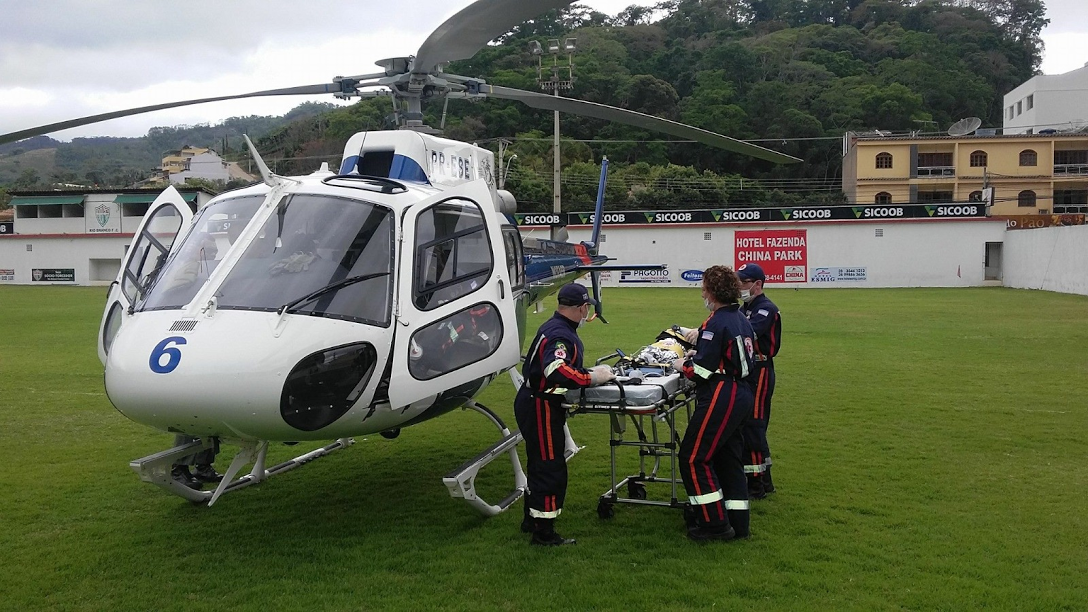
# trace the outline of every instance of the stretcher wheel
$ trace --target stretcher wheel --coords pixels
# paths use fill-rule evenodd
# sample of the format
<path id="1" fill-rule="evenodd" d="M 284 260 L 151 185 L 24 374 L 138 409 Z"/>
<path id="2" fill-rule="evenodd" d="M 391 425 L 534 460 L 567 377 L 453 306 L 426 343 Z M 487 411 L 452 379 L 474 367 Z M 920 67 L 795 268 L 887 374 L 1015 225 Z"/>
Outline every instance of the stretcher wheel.
<path id="1" fill-rule="evenodd" d="M 638 500 L 643 500 L 647 499 L 647 492 L 646 488 L 643 484 L 636 482 L 629 482 L 627 486 L 629 497 Z"/>
<path id="2" fill-rule="evenodd" d="M 610 519 L 614 517 L 615 511 L 613 504 L 603 500 L 598 503 L 597 512 L 599 519 Z"/>

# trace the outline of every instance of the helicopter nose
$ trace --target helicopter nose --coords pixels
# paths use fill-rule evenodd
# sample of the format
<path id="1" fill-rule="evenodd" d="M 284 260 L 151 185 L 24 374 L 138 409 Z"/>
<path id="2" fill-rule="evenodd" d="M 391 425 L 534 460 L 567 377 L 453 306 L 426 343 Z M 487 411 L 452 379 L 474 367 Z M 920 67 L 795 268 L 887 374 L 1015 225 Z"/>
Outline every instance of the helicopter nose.
<path id="1" fill-rule="evenodd" d="M 276 329 L 276 313 L 233 311 L 219 311 L 212 319 L 201 319 L 184 332 L 168 331 L 176 325 L 176 312 L 140 312 L 124 323 L 107 356 L 105 384 L 109 399 L 120 412 L 134 421 L 167 431 L 241 439 L 286 440 L 323 439 L 330 435 L 330 425 L 337 427 L 351 419 L 351 409 L 363 411 L 374 392 L 373 377 L 382 369 L 376 348 L 391 331 L 342 321 L 303 317 L 291 320 L 284 328 Z"/>

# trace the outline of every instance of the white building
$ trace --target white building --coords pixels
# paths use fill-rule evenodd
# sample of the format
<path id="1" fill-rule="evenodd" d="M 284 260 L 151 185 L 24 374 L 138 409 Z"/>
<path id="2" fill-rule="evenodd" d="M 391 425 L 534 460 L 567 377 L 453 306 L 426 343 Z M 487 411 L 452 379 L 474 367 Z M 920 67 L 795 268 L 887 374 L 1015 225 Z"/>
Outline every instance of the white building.
<path id="1" fill-rule="evenodd" d="M 0 232 L 0 282 L 20 284 L 57 283 L 85 285 L 107 284 L 115 279 L 120 269 L 120 262 L 149 206 L 159 194 L 160 190 L 125 189 L 113 191 L 38 191 L 12 192 L 15 216 L 10 226 L 5 224 Z M 199 189 L 181 188 L 178 190 L 194 212 L 208 202 L 215 195 Z"/>
<path id="2" fill-rule="evenodd" d="M 213 151 L 208 151 L 186 158 L 184 164 L 184 171 L 170 173 L 170 181 L 174 184 L 183 184 L 189 178 L 197 178 L 215 181 L 228 181 L 232 178 L 229 171 L 228 164 Z"/>
<path id="3" fill-rule="evenodd" d="M 1041 130 L 1069 130 L 1088 126 L 1088 98 L 1084 95 L 1088 88 L 1088 66 L 1059 75 L 1038 75 L 1025 82 L 1004 96 L 1003 134 L 1026 134 L 1037 133 Z"/>

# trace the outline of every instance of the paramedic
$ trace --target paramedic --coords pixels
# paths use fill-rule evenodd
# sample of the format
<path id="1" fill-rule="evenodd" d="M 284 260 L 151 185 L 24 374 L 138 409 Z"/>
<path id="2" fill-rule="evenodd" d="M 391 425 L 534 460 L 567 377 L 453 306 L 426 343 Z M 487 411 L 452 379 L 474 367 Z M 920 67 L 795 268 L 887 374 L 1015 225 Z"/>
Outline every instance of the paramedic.
<path id="1" fill-rule="evenodd" d="M 779 308 L 762 292 L 766 277 L 760 265 L 747 263 L 738 268 L 737 274 L 740 281 L 742 308 L 752 327 L 756 338 L 755 353 L 755 369 L 752 377 L 754 394 L 754 406 L 752 415 L 743 428 L 746 464 L 745 469 L 748 478 L 749 498 L 760 499 L 775 491 L 771 476 L 771 459 L 767 437 L 772 397 L 775 386 L 775 372 L 773 358 L 779 351 L 781 340 L 781 319 Z"/>
<path id="2" fill-rule="evenodd" d="M 738 303 L 740 298 L 739 280 L 733 270 L 724 266 L 713 266 L 704 271 L 702 293 L 704 304 L 711 314 L 698 330 L 695 349 L 688 358 L 676 360 L 672 365 L 684 376 L 696 382 L 696 405 L 680 447 L 680 471 L 690 502 L 688 537 L 695 541 L 725 540 L 749 537 L 749 505 L 743 459 L 742 426 L 752 413 L 754 396 L 747 380 L 752 372 L 753 332 Z"/>
<path id="3" fill-rule="evenodd" d="M 571 283 L 559 289 L 557 310 L 551 318 L 541 325 L 531 344 L 523 367 L 524 383 L 517 393 L 514 405 L 515 417 L 526 444 L 528 490 L 525 519 L 521 530 L 532 533 L 531 545 L 556 546 L 575 543 L 574 539 L 565 539 L 554 531 L 554 522 L 562 510 L 567 486 L 567 466 L 564 454 L 566 413 L 561 404 L 565 390 L 600 384 L 616 378 L 609 365 L 601 365 L 588 370 L 583 368 L 583 346 L 576 331 L 588 318 L 590 304 L 596 305 L 583 285 Z"/>

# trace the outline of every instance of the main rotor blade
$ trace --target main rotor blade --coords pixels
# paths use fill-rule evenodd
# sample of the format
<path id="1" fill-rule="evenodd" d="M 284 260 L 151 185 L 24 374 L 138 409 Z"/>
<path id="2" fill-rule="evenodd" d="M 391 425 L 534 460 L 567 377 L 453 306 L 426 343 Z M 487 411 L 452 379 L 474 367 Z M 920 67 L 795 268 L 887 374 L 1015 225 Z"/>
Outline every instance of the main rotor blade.
<path id="1" fill-rule="evenodd" d="M 567 7 L 576 0 L 478 0 L 443 22 L 423 43 L 416 54 L 412 72 L 422 74 L 434 72 L 439 64 L 471 57 L 488 43 L 524 21 L 540 15 L 549 10 Z"/>
<path id="2" fill-rule="evenodd" d="M 153 105 L 111 112 L 64 121 L 36 127 L 0 135 L 0 145 L 30 137 L 123 117 L 172 108 L 218 101 L 256 97 L 298 95 L 310 95 L 342 92 L 340 83 L 327 83 L 246 93 L 237 95 L 213 97 Z"/>
<path id="3" fill-rule="evenodd" d="M 569 98 L 557 97 L 529 91 L 490 85 L 480 85 L 480 93 L 492 97 L 519 101 L 535 108 L 571 113 L 630 125 L 663 133 L 777 163 L 791 163 L 803 161 L 801 159 L 685 124 L 637 112 L 606 105 Z"/>

